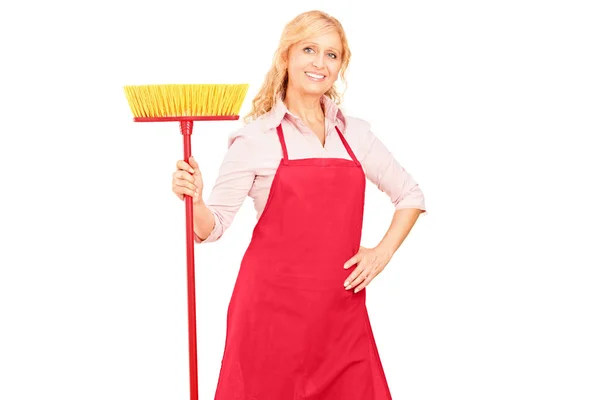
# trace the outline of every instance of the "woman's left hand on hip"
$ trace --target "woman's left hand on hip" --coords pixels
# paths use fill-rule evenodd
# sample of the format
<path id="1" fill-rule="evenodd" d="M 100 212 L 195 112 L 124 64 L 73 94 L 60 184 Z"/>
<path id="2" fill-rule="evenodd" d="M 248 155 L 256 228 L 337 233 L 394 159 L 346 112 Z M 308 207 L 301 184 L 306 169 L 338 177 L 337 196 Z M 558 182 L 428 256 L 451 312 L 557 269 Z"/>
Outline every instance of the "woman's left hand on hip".
<path id="1" fill-rule="evenodd" d="M 344 268 L 347 269 L 356 264 L 357 266 L 344 283 L 345 290 L 349 290 L 356 287 L 354 291 L 356 293 L 361 290 L 369 284 L 385 267 L 389 262 L 392 256 L 387 252 L 378 248 L 366 248 L 361 245 L 358 252 L 344 264 Z"/>

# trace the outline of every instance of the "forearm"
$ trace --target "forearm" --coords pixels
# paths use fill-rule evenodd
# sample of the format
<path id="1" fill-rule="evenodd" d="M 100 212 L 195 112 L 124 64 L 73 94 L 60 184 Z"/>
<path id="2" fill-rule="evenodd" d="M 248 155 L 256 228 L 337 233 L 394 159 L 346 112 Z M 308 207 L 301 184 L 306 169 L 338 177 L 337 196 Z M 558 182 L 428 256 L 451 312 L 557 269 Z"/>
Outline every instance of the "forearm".
<path id="1" fill-rule="evenodd" d="M 407 236 L 417 220 L 422 211 L 421 209 L 413 208 L 403 208 L 395 211 L 392 221 L 388 230 L 380 242 L 377 247 L 384 250 L 390 257 L 396 252 Z"/>
<path id="2" fill-rule="evenodd" d="M 214 228 L 215 224 L 215 217 L 212 211 L 206 207 L 205 203 L 203 201 L 193 205 L 193 214 L 194 232 L 201 238 L 199 239 L 205 240 L 210 234 Z"/>

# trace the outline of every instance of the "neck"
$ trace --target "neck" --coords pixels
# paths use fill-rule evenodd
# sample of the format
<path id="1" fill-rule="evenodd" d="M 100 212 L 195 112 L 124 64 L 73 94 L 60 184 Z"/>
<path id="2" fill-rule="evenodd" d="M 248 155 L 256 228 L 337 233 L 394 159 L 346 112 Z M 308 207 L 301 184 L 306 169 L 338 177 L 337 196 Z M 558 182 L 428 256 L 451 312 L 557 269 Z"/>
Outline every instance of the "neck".
<path id="1" fill-rule="evenodd" d="M 324 119 L 324 112 L 321 105 L 321 95 L 317 96 L 297 95 L 292 92 L 288 92 L 285 99 L 283 101 L 290 113 L 294 114 L 307 123 L 318 122 L 322 122 Z"/>

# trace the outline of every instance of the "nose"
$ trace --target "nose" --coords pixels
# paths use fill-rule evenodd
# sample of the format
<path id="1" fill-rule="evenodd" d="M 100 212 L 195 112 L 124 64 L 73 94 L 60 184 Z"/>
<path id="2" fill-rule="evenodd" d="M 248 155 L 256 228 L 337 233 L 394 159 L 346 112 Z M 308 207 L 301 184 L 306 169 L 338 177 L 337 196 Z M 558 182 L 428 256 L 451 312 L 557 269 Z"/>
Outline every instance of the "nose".
<path id="1" fill-rule="evenodd" d="M 313 65 L 314 67 L 319 69 L 323 67 L 324 63 L 323 57 L 325 56 L 321 53 L 320 53 L 316 55 L 315 56 L 313 59 Z"/>

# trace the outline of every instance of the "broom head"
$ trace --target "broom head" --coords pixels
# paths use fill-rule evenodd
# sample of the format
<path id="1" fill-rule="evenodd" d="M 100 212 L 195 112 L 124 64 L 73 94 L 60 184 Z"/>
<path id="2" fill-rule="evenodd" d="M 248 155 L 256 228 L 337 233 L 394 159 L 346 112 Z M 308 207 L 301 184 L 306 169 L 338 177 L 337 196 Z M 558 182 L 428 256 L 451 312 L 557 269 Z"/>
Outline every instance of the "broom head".
<path id="1" fill-rule="evenodd" d="M 136 122 L 173 121 L 218 120 L 236 120 L 248 90 L 250 84 L 161 84 L 157 85 L 141 85 L 124 87 L 126 97 Z"/>

